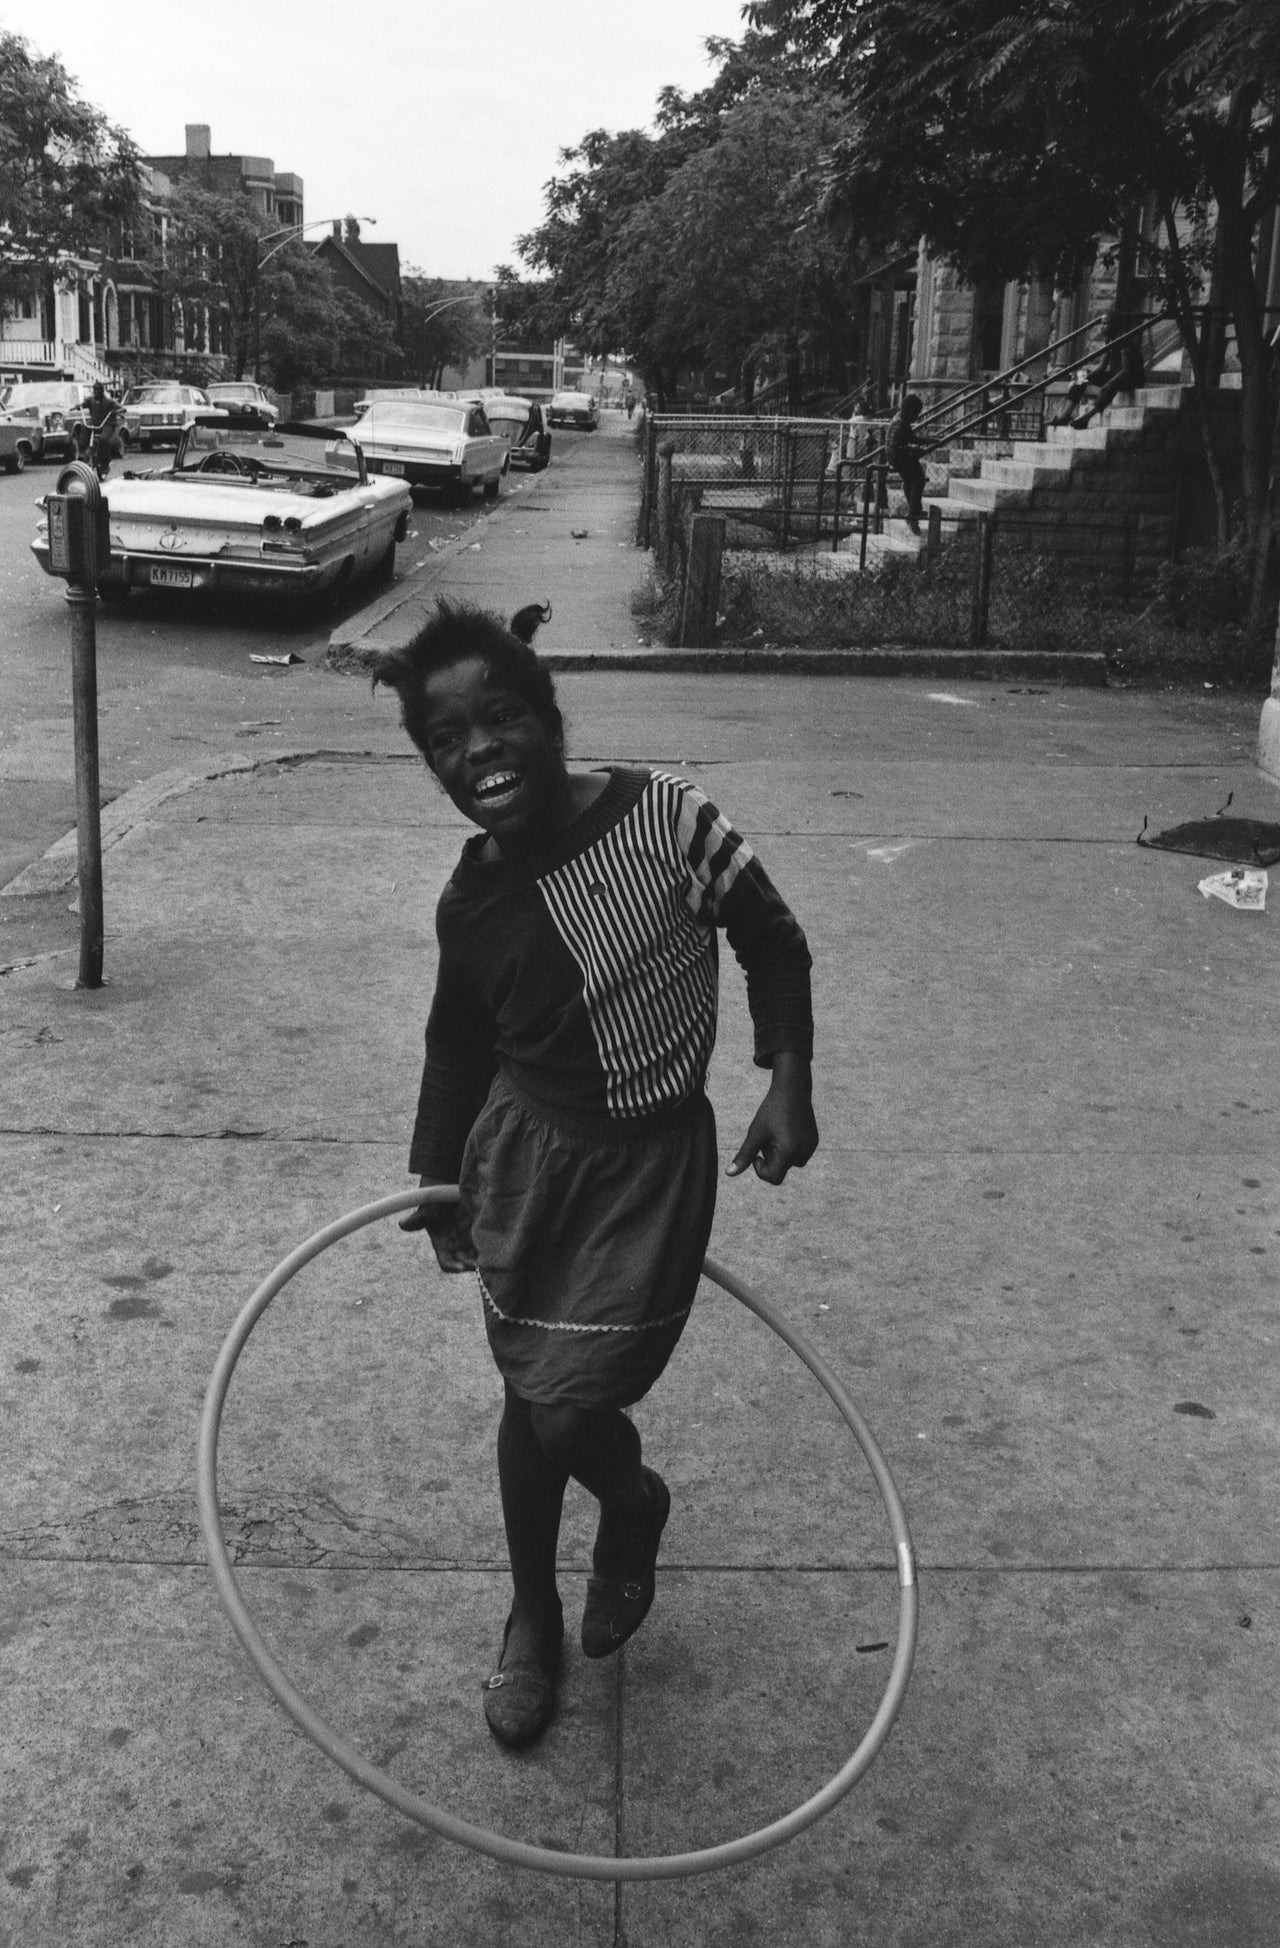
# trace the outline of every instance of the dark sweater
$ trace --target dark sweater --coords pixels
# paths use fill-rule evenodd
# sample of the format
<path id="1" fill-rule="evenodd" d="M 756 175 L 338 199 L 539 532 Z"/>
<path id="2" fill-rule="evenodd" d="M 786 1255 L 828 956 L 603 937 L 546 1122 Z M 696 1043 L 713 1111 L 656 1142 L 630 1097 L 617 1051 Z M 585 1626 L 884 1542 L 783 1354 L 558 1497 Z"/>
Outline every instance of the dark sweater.
<path id="1" fill-rule="evenodd" d="M 411 1171 L 442 1181 L 455 1181 L 467 1136 L 500 1065 L 520 1090 L 551 1108 L 624 1120 L 651 1116 L 685 1101 L 702 1089 L 716 1034 L 718 926 L 745 969 L 757 1064 L 767 1067 L 782 1050 L 811 1055 L 810 957 L 803 932 L 747 845 L 697 787 L 667 774 L 618 768 L 597 800 L 534 855 L 488 863 L 480 858 L 485 835 L 469 840 L 436 911 L 440 969 L 426 1030 L 426 1053 L 410 1159 Z"/>

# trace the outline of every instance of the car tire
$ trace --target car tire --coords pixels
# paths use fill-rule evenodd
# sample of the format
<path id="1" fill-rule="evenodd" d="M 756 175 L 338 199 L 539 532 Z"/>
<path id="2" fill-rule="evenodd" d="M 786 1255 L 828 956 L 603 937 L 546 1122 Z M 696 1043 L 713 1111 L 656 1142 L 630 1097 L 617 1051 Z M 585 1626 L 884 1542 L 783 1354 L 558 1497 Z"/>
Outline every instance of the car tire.
<path id="1" fill-rule="evenodd" d="M 372 579 L 375 584 L 390 583 L 394 578 L 396 559 L 396 541 L 393 536 L 373 570 Z"/>
<path id="2" fill-rule="evenodd" d="M 496 501 L 499 495 L 501 482 L 501 476 L 497 476 L 492 480 L 485 480 L 483 490 L 484 498 L 489 501 Z"/>
<path id="3" fill-rule="evenodd" d="M 316 612 L 320 615 L 327 616 L 336 612 L 346 597 L 351 583 L 353 564 L 350 558 L 343 563 L 339 573 L 333 582 L 319 592 L 315 599 Z"/>
<path id="4" fill-rule="evenodd" d="M 122 606 L 128 602 L 132 593 L 132 585 L 126 582 L 109 580 L 98 583 L 97 596 L 105 604 L 113 607 Z"/>
<path id="5" fill-rule="evenodd" d="M 5 456 L 3 462 L 4 472 L 11 474 L 16 474 L 22 471 L 25 465 L 25 460 L 21 448 L 17 448 L 12 455 Z"/>

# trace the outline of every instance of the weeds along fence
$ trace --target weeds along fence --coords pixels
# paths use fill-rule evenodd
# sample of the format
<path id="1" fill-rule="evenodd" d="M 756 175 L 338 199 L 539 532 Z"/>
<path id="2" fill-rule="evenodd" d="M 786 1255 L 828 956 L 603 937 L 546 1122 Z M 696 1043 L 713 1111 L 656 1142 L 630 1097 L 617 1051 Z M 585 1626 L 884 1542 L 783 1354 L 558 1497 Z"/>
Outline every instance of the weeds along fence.
<path id="1" fill-rule="evenodd" d="M 1020 517 L 1017 510 L 943 522 L 935 509 L 924 549 L 917 555 L 897 546 L 886 550 L 874 533 L 864 562 L 858 543 L 835 555 L 823 550 L 781 559 L 743 553 L 726 560 L 717 602 L 725 620 L 720 639 L 735 642 L 755 640 L 817 648 L 901 645 L 1038 648 L 1048 650 L 1094 649 L 1132 629 L 1160 592 L 1169 556 L 1164 537 L 1141 525 L 1143 517 L 1057 519 L 1050 528 Z"/>
<path id="2" fill-rule="evenodd" d="M 924 575 L 950 576 L 966 596 L 965 639 L 974 648 L 993 640 L 1024 640 L 1037 635 L 1049 647 L 1079 647 L 1105 619 L 1123 617 L 1150 604 L 1160 585 L 1162 570 L 1172 556 L 1166 524 L 1150 514 L 1133 509 L 1113 515 L 1058 515 L 1046 522 L 1016 510 L 978 513 L 974 520 L 955 523 L 947 540 L 947 525 L 932 518 L 922 563 Z"/>
<path id="3" fill-rule="evenodd" d="M 673 576 L 684 573 L 691 516 L 705 511 L 724 516 L 726 548 L 785 551 L 851 530 L 858 513 L 848 482 L 863 456 L 882 448 L 889 422 L 727 416 L 655 415 L 646 424 L 638 540 L 642 547 L 653 548 L 664 573 Z M 842 489 L 843 508 L 837 511 L 837 489 Z"/>

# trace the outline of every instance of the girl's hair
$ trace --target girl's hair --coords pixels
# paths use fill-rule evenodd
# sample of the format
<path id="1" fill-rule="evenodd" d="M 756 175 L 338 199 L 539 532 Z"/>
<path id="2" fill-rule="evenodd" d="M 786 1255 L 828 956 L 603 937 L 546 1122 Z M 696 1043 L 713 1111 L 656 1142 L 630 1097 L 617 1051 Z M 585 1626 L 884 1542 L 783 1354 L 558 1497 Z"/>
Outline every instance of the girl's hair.
<path id="1" fill-rule="evenodd" d="M 403 727 L 433 770 L 427 735 L 426 682 L 436 672 L 473 659 L 483 662 L 489 680 L 504 685 L 527 701 L 563 755 L 564 726 L 551 676 L 530 645 L 539 626 L 551 617 L 550 605 L 530 604 L 520 609 L 506 625 L 497 614 L 468 603 L 452 603 L 440 597 L 435 613 L 407 646 L 381 656 L 373 675 L 373 685 L 393 688 L 399 697 Z"/>

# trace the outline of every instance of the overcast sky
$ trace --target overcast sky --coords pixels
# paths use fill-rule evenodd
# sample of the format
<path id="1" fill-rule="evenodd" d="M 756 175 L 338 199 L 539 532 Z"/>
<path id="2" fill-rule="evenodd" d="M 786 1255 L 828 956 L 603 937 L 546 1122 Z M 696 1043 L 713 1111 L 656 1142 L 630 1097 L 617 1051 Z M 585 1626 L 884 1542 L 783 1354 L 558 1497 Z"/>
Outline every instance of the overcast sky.
<path id="1" fill-rule="evenodd" d="M 542 221 L 542 188 L 557 168 L 557 155 L 592 128 L 648 127 L 659 90 L 669 82 L 689 91 L 707 84 L 713 72 L 702 45 L 708 36 L 741 37 L 741 0 L 391 0 L 43 0 L 0 0 L 0 24 L 25 36 L 38 52 L 59 54 L 83 95 L 132 136 L 145 155 L 182 152 L 187 122 L 209 124 L 214 152 L 271 156 L 276 168 L 303 176 L 307 220 L 349 213 L 377 218 L 368 240 L 398 242 L 402 264 L 445 277 L 489 277 L 498 263 L 515 261 L 514 237 Z"/>

